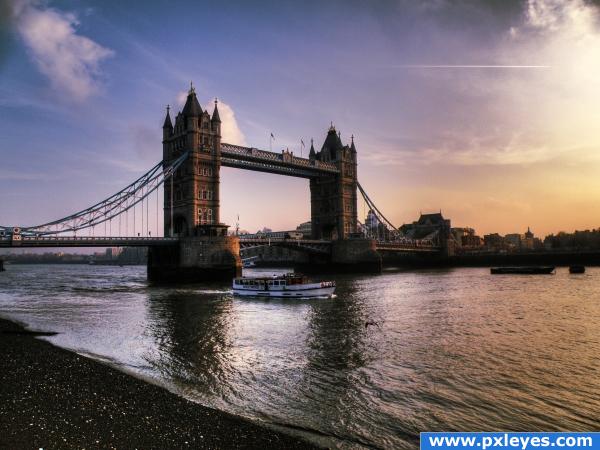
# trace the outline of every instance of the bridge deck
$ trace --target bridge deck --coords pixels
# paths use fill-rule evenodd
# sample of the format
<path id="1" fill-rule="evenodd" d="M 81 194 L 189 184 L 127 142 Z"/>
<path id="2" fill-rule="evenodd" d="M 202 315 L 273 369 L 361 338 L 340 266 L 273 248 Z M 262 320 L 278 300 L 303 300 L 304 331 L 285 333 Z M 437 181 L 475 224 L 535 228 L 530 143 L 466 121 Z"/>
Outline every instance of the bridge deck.
<path id="1" fill-rule="evenodd" d="M 8 237 L 0 238 L 0 248 L 10 248 L 79 247 L 139 247 L 173 245 L 180 240 L 176 237 L 110 237 L 102 236 L 98 237 L 76 236 L 43 236 L 39 237 L 27 236 L 21 236 L 21 241 L 13 241 Z M 324 240 L 280 238 L 240 238 L 240 245 L 242 249 L 269 245 L 291 247 L 325 253 L 329 252 L 332 241 Z M 384 242 L 380 241 L 375 244 L 378 251 L 421 253 L 437 252 L 441 249 L 437 246 L 428 245 L 415 242 Z"/>
<path id="2" fill-rule="evenodd" d="M 153 246 L 172 245 L 178 242 L 179 238 L 159 237 L 89 237 L 67 236 L 56 236 L 36 237 L 22 236 L 20 241 L 12 241 L 8 238 L 0 239 L 0 247 L 22 248 L 45 247 L 142 247 Z"/>

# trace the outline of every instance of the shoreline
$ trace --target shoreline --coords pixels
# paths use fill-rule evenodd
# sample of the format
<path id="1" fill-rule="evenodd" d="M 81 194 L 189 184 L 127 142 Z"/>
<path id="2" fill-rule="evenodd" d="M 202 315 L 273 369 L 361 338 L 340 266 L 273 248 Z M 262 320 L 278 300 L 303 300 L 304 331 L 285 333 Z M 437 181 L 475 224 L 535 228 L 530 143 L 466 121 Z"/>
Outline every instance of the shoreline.
<path id="1" fill-rule="evenodd" d="M 52 331 L 36 332 L 8 319 L 0 318 L 0 353 L 2 360 L 0 399 L 0 447 L 17 449 L 42 448 L 142 448 L 146 449 L 183 448 L 255 448 L 310 449 L 319 447 L 301 439 L 222 411 L 203 406 L 185 399 L 160 386 L 37 338 Z"/>

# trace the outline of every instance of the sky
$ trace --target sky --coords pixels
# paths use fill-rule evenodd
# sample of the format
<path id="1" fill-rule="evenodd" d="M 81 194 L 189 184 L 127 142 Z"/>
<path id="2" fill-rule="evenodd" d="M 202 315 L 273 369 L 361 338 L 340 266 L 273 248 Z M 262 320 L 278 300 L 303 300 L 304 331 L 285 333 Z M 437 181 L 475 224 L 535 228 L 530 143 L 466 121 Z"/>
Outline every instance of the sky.
<path id="1" fill-rule="evenodd" d="M 0 0 L 0 225 L 35 225 L 76 212 L 118 191 L 161 160 L 161 128 L 167 103 L 179 110 L 191 80 L 204 107 L 219 97 L 224 142 L 269 149 L 269 134 L 275 135 L 274 152 L 287 148 L 300 155 L 300 141 L 314 139 L 318 151 L 332 121 L 347 144 L 353 134 L 358 152 L 358 179 L 382 212 L 396 225 L 416 220 L 420 213 L 441 211 L 454 225 L 474 227 L 479 234 L 523 232 L 529 226 L 536 235 L 600 227 L 600 1 L 507 0 L 288 1 L 148 2 Z M 309 186 L 303 179 L 223 168 L 221 174 L 221 221 L 247 229 L 291 229 L 310 218 Z M 359 219 L 365 215 L 363 201 L 359 201 Z"/>

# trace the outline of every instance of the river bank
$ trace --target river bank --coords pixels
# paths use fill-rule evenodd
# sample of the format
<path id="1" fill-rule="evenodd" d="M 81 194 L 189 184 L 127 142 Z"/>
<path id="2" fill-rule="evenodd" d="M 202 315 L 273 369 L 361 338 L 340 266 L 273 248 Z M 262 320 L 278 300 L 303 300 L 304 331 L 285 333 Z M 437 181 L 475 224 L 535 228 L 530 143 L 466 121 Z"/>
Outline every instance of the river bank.
<path id="1" fill-rule="evenodd" d="M 258 425 L 244 419 L 185 400 L 164 389 L 128 375 L 108 366 L 55 346 L 35 337 L 40 335 L 7 320 L 0 319 L 0 356 L 2 363 L 0 374 L 0 447 L 16 449 L 27 448 L 142 448 L 147 449 L 210 448 L 214 449 L 269 448 L 303 449 L 315 447 L 309 443 Z"/>

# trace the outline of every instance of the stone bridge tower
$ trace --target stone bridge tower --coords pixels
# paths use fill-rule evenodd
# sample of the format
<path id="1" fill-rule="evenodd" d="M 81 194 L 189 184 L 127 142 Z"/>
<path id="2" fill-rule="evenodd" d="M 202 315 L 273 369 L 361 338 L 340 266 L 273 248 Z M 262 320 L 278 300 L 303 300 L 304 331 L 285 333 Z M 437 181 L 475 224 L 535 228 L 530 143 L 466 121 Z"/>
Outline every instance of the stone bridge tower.
<path id="1" fill-rule="evenodd" d="M 167 182 L 164 187 L 164 223 L 165 235 L 184 236 L 220 235 L 226 232 L 226 226 L 220 223 L 219 186 L 221 130 L 221 124 L 216 99 L 212 117 L 208 112 L 201 109 L 193 85 L 189 91 L 183 110 L 176 115 L 173 127 L 168 109 L 163 128 L 163 160 L 168 163 L 180 156 L 186 151 L 190 152 L 189 157 L 180 167 L 173 178 L 173 183 Z"/>
<path id="2" fill-rule="evenodd" d="M 312 142 L 308 159 L 333 163 L 338 167 L 339 174 L 310 179 L 312 238 L 319 239 L 343 240 L 351 237 L 357 230 L 357 155 L 353 137 L 350 146 L 343 145 L 339 134 L 332 124 L 328 131 L 327 136 L 320 151 L 316 153 Z"/>
<path id="3" fill-rule="evenodd" d="M 177 236 L 180 240 L 171 246 L 157 246 L 148 248 L 148 278 L 153 283 L 194 282 L 228 280 L 241 273 L 241 261 L 239 253 L 239 238 L 227 235 L 227 225 L 220 223 L 219 180 L 221 161 L 221 124 L 216 100 L 212 116 L 201 108 L 192 85 L 183 110 L 177 114 L 173 125 L 168 108 L 163 127 L 163 159 L 166 165 L 188 151 L 189 155 L 170 180 L 166 181 L 164 187 L 164 224 L 165 236 Z"/>

